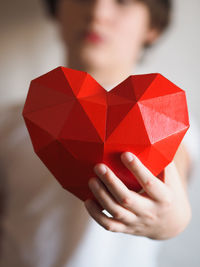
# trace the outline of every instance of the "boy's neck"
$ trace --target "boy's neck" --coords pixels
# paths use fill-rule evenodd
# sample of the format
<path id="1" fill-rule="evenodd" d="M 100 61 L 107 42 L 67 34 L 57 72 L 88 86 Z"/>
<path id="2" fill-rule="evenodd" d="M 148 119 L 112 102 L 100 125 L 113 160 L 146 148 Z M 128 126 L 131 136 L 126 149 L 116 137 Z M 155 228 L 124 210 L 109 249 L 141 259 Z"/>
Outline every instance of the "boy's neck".
<path id="1" fill-rule="evenodd" d="M 70 68 L 71 68 L 87 72 L 88 73 L 101 85 L 105 88 L 108 88 L 116 86 L 118 84 L 124 80 L 133 73 L 134 67 L 133 63 L 131 66 L 121 66 L 123 65 L 117 66 L 109 66 L 100 68 L 99 66 L 95 68 L 94 66 L 78 65 L 72 63 L 68 58 L 68 62 L 67 66 Z"/>
<path id="2" fill-rule="evenodd" d="M 127 78 L 131 74 L 133 70 L 129 68 L 125 69 L 119 68 L 113 68 L 95 69 L 94 68 L 85 70 L 87 72 L 100 84 L 105 88 L 113 86 L 115 86 Z"/>

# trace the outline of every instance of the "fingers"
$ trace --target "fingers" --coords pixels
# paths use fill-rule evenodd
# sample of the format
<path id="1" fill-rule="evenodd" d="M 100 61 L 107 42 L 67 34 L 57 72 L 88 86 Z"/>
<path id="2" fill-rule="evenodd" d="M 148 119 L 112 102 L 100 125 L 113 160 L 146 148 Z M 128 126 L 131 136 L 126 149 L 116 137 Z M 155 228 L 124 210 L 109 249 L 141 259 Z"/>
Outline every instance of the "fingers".
<path id="1" fill-rule="evenodd" d="M 84 204 L 88 212 L 96 222 L 100 224 L 103 228 L 109 231 L 116 232 L 124 232 L 125 228 L 125 225 L 122 223 L 115 220 L 114 218 L 108 217 L 102 212 L 100 206 L 94 201 L 89 199 L 85 201 Z"/>
<path id="2" fill-rule="evenodd" d="M 137 218 L 137 216 L 133 213 L 131 212 L 119 205 L 111 195 L 109 191 L 107 190 L 105 186 L 98 178 L 94 177 L 89 180 L 89 186 L 91 190 L 102 207 L 110 213 L 115 219 L 127 224 L 133 223 Z"/>
<path id="3" fill-rule="evenodd" d="M 167 186 L 161 181 L 151 173 L 149 169 L 143 165 L 141 161 L 135 155 L 130 152 L 125 152 L 121 154 L 121 159 L 122 161 L 125 165 L 133 174 L 137 179 L 140 184 L 143 188 L 146 193 L 154 200 L 162 202 L 164 198 L 168 196 L 169 192 L 169 190 Z"/>
<path id="4" fill-rule="evenodd" d="M 124 183 L 115 175 L 109 167 L 104 164 L 96 164 L 94 170 L 100 179 L 100 180 L 105 186 L 105 187 L 120 206 L 122 206 L 137 215 L 141 215 L 143 211 L 151 205 L 150 200 L 135 192 L 128 189 Z M 111 202 L 109 202 L 109 207 L 111 206 Z M 105 168 L 104 172 L 102 167 L 106 167 Z M 106 209 L 105 207 L 106 203 L 104 203 L 104 208 Z M 98 194 L 98 191 L 94 193 Z"/>
<path id="5" fill-rule="evenodd" d="M 130 191 L 125 185 L 106 165 L 101 163 L 102 164 L 96 164 L 94 168 L 95 173 L 98 175 L 101 180 L 106 186 L 111 193 L 119 203 L 122 203 L 125 197 L 126 199 L 128 195 L 129 197 L 130 192 L 128 191 Z"/>

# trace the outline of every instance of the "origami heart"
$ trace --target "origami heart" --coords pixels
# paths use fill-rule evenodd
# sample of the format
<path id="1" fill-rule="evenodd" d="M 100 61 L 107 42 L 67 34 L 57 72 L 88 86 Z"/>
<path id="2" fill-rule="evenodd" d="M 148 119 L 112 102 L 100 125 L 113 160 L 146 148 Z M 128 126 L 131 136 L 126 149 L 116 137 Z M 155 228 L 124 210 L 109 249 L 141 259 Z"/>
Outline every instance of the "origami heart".
<path id="1" fill-rule="evenodd" d="M 59 67 L 35 79 L 31 83 L 22 114 L 29 132 L 34 150 L 42 161 L 65 189 L 72 193 L 83 201 L 93 196 L 88 187 L 88 179 L 95 175 L 93 168 L 96 163 L 104 162 L 123 182 L 131 190 L 138 191 L 142 188 L 135 177 L 124 165 L 120 159 L 121 152 L 130 151 L 135 154 L 152 173 L 164 182 L 164 176 L 160 174 L 167 165 L 172 161 L 177 149 L 189 126 L 189 120 L 185 92 L 167 79 L 158 73 L 138 75 L 132 75 L 108 92 L 87 73 L 63 67 Z"/>

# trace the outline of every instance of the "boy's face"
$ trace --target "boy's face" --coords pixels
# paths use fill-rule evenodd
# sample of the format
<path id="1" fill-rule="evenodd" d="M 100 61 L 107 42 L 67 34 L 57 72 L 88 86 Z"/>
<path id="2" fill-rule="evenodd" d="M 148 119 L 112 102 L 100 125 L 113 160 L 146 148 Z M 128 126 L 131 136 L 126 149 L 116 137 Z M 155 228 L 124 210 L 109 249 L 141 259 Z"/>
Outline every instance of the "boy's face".
<path id="1" fill-rule="evenodd" d="M 79 65 L 83 64 L 93 68 L 97 67 L 97 68 L 120 65 L 123 66 L 129 66 L 134 64 L 139 57 L 143 44 L 154 36 L 149 28 L 149 11 L 146 5 L 138 1 L 132 0 L 58 0 L 57 18 L 60 24 L 62 36 L 70 54 Z"/>

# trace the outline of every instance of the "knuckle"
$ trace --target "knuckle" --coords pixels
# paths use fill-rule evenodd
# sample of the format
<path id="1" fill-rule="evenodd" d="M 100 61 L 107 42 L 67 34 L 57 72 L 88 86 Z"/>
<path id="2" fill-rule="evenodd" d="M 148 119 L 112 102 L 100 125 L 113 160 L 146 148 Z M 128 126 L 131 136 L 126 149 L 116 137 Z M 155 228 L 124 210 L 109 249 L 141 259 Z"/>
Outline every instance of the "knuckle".
<path id="1" fill-rule="evenodd" d="M 115 219 L 116 218 L 117 220 L 121 220 L 123 217 L 122 213 L 118 211 L 115 211 L 113 215 Z"/>
<path id="2" fill-rule="evenodd" d="M 108 186 L 112 187 L 113 185 L 113 176 L 112 178 L 109 174 L 106 178 L 106 182 Z"/>
<path id="3" fill-rule="evenodd" d="M 147 178 L 147 180 L 144 185 L 147 187 L 149 187 L 153 186 L 153 180 L 151 178 Z"/>
<path id="4" fill-rule="evenodd" d="M 96 194 L 99 199 L 103 199 L 104 197 L 104 192 L 101 188 L 97 190 L 99 191 L 96 192 Z"/>
<path id="5" fill-rule="evenodd" d="M 156 215 L 152 212 L 147 212 L 144 214 L 144 218 L 148 220 L 155 221 L 156 219 Z"/>
<path id="6" fill-rule="evenodd" d="M 110 231 L 114 231 L 114 229 L 112 225 L 110 224 L 112 223 L 105 223 L 104 226 L 105 230 Z"/>
<path id="7" fill-rule="evenodd" d="M 111 186 L 113 185 L 113 181 L 114 179 L 113 175 L 109 172 L 108 171 L 105 175 L 106 183 Z"/>
<path id="8" fill-rule="evenodd" d="M 119 232 L 113 227 L 108 231 L 115 232 Z"/>
<path id="9" fill-rule="evenodd" d="M 124 197 L 121 201 L 121 205 L 125 207 L 130 207 L 132 202 L 130 197 L 128 196 Z"/>
<path id="10" fill-rule="evenodd" d="M 129 164 L 129 165 L 131 169 L 134 173 L 137 173 L 138 169 L 138 167 L 139 167 L 137 162 L 136 159 L 133 159 Z"/>

